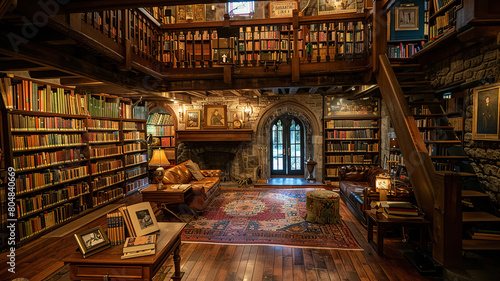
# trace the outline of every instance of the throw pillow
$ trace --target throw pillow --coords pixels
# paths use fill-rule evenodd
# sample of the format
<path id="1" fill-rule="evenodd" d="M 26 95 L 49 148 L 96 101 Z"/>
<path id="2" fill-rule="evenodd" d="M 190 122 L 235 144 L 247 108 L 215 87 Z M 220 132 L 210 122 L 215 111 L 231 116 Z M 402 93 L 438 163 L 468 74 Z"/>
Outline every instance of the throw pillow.
<path id="1" fill-rule="evenodd" d="M 198 165 L 192 161 L 190 159 L 185 165 L 188 170 L 190 171 L 194 178 L 198 181 L 205 179 L 205 175 L 204 177 Z"/>

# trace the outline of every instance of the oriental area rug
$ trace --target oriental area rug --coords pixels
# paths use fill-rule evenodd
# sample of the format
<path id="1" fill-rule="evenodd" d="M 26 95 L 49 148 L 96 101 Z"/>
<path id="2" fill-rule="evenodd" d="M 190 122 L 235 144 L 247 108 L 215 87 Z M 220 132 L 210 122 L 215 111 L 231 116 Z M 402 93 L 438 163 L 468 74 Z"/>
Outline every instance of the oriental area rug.
<path id="1" fill-rule="evenodd" d="M 189 223 L 182 233 L 182 242 L 189 242 L 231 244 L 274 245 L 296 247 L 342 249 L 361 249 L 345 223 L 320 225 L 304 221 L 306 214 L 306 193 L 314 189 L 284 189 L 252 188 L 250 189 L 223 189 L 198 219 Z"/>

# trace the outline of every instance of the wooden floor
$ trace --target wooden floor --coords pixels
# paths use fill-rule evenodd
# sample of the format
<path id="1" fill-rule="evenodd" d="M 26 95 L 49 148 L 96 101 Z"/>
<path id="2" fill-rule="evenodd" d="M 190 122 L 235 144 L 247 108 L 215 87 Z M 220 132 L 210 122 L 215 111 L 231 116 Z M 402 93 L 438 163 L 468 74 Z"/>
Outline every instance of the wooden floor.
<path id="1" fill-rule="evenodd" d="M 420 276 L 414 268 L 403 256 L 398 247 L 409 246 L 398 239 L 390 240 L 386 244 L 384 257 L 379 257 L 366 240 L 366 231 L 353 217 L 342 202 L 341 207 L 349 214 L 343 218 L 364 251 L 356 251 L 281 247 L 267 246 L 244 246 L 183 243 L 181 250 L 181 261 L 182 269 L 185 273 L 183 280 L 229 280 L 282 280 L 286 281 L 299 280 L 430 280 Z M 41 238 L 16 250 L 16 274 L 7 273 L 6 261 L 6 253 L 2 253 L 0 260 L 0 280 L 11 280 L 18 277 L 25 277 L 31 281 L 42 280 L 64 265 L 63 260 L 78 248 L 72 233 L 60 238 Z M 97 225 L 105 225 L 105 218 L 103 217 L 74 232 L 79 232 Z M 123 200 L 128 204 L 133 204 L 142 200 L 139 193 Z M 173 264 L 172 258 L 167 263 Z"/>

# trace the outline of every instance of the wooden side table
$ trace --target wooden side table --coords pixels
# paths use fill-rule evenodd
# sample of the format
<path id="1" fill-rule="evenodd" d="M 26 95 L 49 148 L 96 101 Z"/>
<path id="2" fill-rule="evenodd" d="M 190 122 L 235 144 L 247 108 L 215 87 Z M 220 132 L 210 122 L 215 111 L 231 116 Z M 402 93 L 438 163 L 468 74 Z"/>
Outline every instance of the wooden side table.
<path id="1" fill-rule="evenodd" d="M 197 219 L 198 216 L 194 210 L 186 204 L 186 200 L 193 196 L 193 191 L 191 186 L 183 190 L 175 189 L 170 188 L 174 184 L 169 184 L 165 185 L 165 189 L 159 190 L 158 191 L 157 184 L 151 184 L 150 186 L 141 190 L 142 197 L 144 202 L 155 202 L 159 208 L 171 214 L 181 221 L 184 222 L 189 222 L 182 218 L 179 214 L 175 213 L 172 209 L 172 205 L 180 205 L 184 209 L 191 213 L 191 217 Z"/>
<path id="2" fill-rule="evenodd" d="M 418 227 L 420 232 L 420 243 L 422 247 L 425 239 L 425 232 L 428 227 L 430 222 L 424 219 L 390 219 L 385 217 L 380 213 L 375 213 L 370 210 L 366 211 L 368 233 L 367 236 L 368 241 L 377 252 L 379 255 L 383 255 L 383 248 L 385 233 L 387 228 L 398 227 Z M 373 230 L 375 223 L 377 226 L 377 243 L 375 244 L 373 240 Z"/>
<path id="3" fill-rule="evenodd" d="M 84 258 L 80 252 L 75 252 L 64 261 L 70 268 L 70 276 L 71 280 L 107 280 L 111 278 L 114 280 L 151 280 L 170 255 L 173 254 L 175 272 L 172 278 L 175 281 L 180 281 L 184 273 L 180 271 L 180 248 L 181 242 L 180 235 L 186 224 L 184 223 L 167 223 L 159 222 L 160 232 L 157 242 L 155 255 L 146 256 L 122 260 L 123 250 L 123 245 L 117 245 L 107 249 L 88 258 Z"/>

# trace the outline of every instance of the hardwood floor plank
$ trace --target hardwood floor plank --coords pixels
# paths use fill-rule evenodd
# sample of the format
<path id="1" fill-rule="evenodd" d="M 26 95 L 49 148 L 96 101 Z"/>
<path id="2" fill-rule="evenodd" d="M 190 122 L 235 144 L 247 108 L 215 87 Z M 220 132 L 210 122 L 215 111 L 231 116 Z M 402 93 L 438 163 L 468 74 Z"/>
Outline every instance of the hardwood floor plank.
<path id="1" fill-rule="evenodd" d="M 340 281 L 340 278 L 339 273 L 333 260 L 333 258 L 329 250 L 322 249 L 320 252 L 323 257 L 325 261 L 325 264 L 327 268 L 330 280 L 333 281 Z"/>
<path id="2" fill-rule="evenodd" d="M 305 271 L 304 266 L 303 252 L 301 248 L 294 248 L 292 249 L 293 255 L 293 280 L 301 281 L 305 281 L 306 279 Z"/>
<path id="3" fill-rule="evenodd" d="M 191 245 L 195 245 L 195 247 L 194 251 L 186 260 L 181 268 L 181 271 L 185 273 L 184 278 L 188 278 L 191 274 L 191 273 L 195 266 L 202 257 L 202 255 L 204 252 L 205 248 L 209 246 L 205 244 L 189 244 Z M 183 260 L 181 255 L 181 262 Z"/>
<path id="4" fill-rule="evenodd" d="M 194 281 L 198 280 L 198 276 L 199 276 L 205 263 L 206 261 L 207 263 L 207 257 L 212 251 L 215 247 L 215 245 L 208 244 L 204 245 L 203 244 L 203 249 L 201 253 L 200 254 L 202 258 L 198 259 L 193 266 L 192 270 L 190 271 L 189 275 L 185 276 L 186 280 L 187 281 Z"/>
<path id="5" fill-rule="evenodd" d="M 246 248 L 243 246 L 235 246 L 235 250 L 232 257 L 231 256 L 230 262 L 225 279 L 227 281 L 231 281 L 236 280 L 236 275 L 238 268 L 239 264 L 240 264 L 243 253 L 243 250 Z"/>
<path id="6" fill-rule="evenodd" d="M 283 271 L 282 269 L 283 275 L 283 280 L 287 281 L 290 280 L 294 280 L 293 271 L 293 259 L 292 248 L 288 247 L 283 247 Z"/>
<path id="7" fill-rule="evenodd" d="M 274 261 L 273 266 L 272 281 L 282 281 L 283 279 L 283 266 L 284 262 L 283 247 L 275 247 L 274 252 Z"/>
<path id="8" fill-rule="evenodd" d="M 259 281 L 263 279 L 264 268 L 265 254 L 265 250 L 266 246 L 257 246 L 257 254 L 254 268 L 253 269 L 253 273 L 252 280 L 255 281 Z"/>
<path id="9" fill-rule="evenodd" d="M 217 254 L 214 259 L 213 264 L 211 264 L 208 268 L 209 270 L 205 278 L 206 279 L 199 279 L 202 280 L 210 280 L 208 281 L 215 280 L 217 276 L 219 269 L 224 268 L 227 272 L 227 265 L 228 265 L 225 261 L 225 257 L 227 253 L 227 251 L 230 246 L 228 245 L 217 245 L 219 248 Z M 223 277 L 222 280 L 224 279 Z"/>
<path id="10" fill-rule="evenodd" d="M 241 281 L 243 280 L 248 262 L 251 248 L 253 247 L 251 246 L 244 246 L 244 249 L 238 267 L 236 274 L 236 278 L 233 280 Z"/>
<path id="11" fill-rule="evenodd" d="M 207 276 L 207 280 L 225 280 L 225 279 L 228 274 L 229 268 L 231 264 L 231 260 L 233 259 L 234 254 L 237 247 L 236 245 L 228 245 L 223 255 L 222 262 L 219 268 L 213 277 L 215 279 L 210 279 L 210 275 L 208 278 Z"/>
<path id="12" fill-rule="evenodd" d="M 275 261 L 274 257 L 275 253 L 275 247 L 273 246 L 265 246 L 264 249 L 264 259 L 263 275 L 261 280 L 268 281 L 272 281 L 273 277 L 274 261 Z"/>
<path id="13" fill-rule="evenodd" d="M 307 249 L 305 248 L 303 249 L 302 249 L 304 261 L 304 267 L 306 278 L 306 280 L 310 281 L 314 281 L 318 280 L 318 275 L 316 270 L 315 267 L 312 255 L 311 249 Z"/>
<path id="14" fill-rule="evenodd" d="M 209 280 L 207 279 L 206 279 L 210 272 L 215 267 L 219 264 L 218 260 L 216 259 L 219 255 L 219 253 L 223 251 L 222 249 L 228 245 L 213 245 L 213 247 L 206 257 L 206 261 L 203 266 L 196 280 L 199 281 Z"/>
<path id="15" fill-rule="evenodd" d="M 325 261 L 323 257 L 320 253 L 320 249 L 312 249 L 311 251 L 315 269 L 317 273 L 318 277 L 318 280 L 324 281 L 323 280 L 327 281 L 331 279 L 330 278 L 328 274 L 328 270 Z"/>
<path id="16" fill-rule="evenodd" d="M 345 251 L 349 256 L 352 263 L 357 274 L 362 281 L 368 281 L 370 280 L 357 256 L 355 255 L 354 251 Z"/>
<path id="17" fill-rule="evenodd" d="M 243 280 L 252 280 L 253 275 L 254 273 L 254 269 L 256 262 L 257 254 L 258 250 L 258 246 L 250 246 L 250 252 L 246 266 L 244 275 Z"/>
<path id="18" fill-rule="evenodd" d="M 370 266 L 367 261 L 365 257 L 362 252 L 358 251 L 357 250 L 354 254 L 356 255 L 363 268 L 369 279 L 369 280 L 373 281 L 377 280 L 381 280 L 382 279 L 378 279 Z M 384 278 L 383 280 L 387 280 L 387 279 L 384 275 L 383 279 Z"/>
<path id="19" fill-rule="evenodd" d="M 333 259 L 334 263 L 341 280 L 347 280 L 347 275 L 346 270 L 342 261 L 339 254 L 340 251 L 338 250 L 330 250 L 331 255 Z"/>

